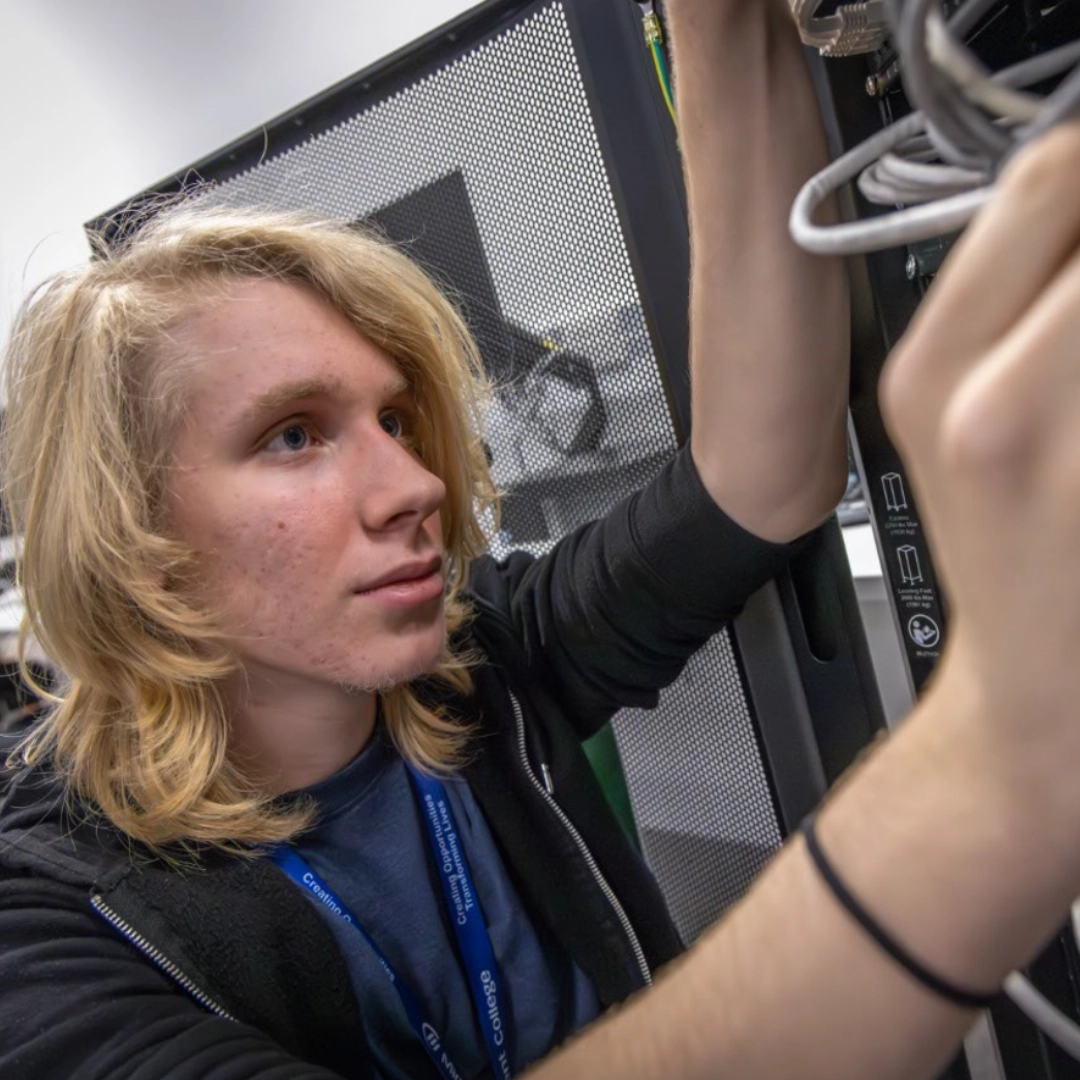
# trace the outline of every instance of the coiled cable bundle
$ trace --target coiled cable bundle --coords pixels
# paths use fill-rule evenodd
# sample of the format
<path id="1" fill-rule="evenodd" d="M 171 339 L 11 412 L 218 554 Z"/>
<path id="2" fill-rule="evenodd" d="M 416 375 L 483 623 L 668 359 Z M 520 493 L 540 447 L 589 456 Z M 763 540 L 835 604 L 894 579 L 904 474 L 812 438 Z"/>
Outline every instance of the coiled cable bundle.
<path id="1" fill-rule="evenodd" d="M 803 187 L 793 205 L 790 224 L 793 238 L 805 249 L 822 254 L 854 254 L 927 239 L 960 229 L 989 198 L 1000 170 L 1020 146 L 1049 128 L 1080 113 L 1080 41 L 1069 43 L 992 74 L 965 45 L 965 38 L 1002 0 L 967 0 L 946 23 L 940 0 L 890 0 L 889 15 L 905 91 L 916 111 L 878 133 L 831 164 Z M 845 183 L 855 179 L 868 202 L 901 208 L 875 218 L 832 226 L 817 226 L 812 218 L 819 205 Z M 1050 95 L 1040 96 L 1024 89 L 1064 75 Z"/>

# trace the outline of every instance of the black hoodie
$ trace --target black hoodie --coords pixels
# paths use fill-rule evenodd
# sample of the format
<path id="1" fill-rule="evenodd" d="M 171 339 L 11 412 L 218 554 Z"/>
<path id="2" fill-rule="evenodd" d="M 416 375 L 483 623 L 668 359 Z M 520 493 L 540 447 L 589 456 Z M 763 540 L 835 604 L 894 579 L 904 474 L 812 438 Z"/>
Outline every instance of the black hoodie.
<path id="1" fill-rule="evenodd" d="M 477 726 L 464 772 L 531 915 L 545 922 L 592 981 L 603 1007 L 625 999 L 682 949 L 657 885 L 606 803 L 580 745 L 623 706 L 650 707 L 695 651 L 782 567 L 792 548 L 765 543 L 742 530 L 714 505 L 684 449 L 645 489 L 620 503 L 607 516 L 568 535 L 540 560 L 519 553 L 500 563 L 485 556 L 471 567 L 469 593 L 477 614 L 466 632 L 487 659 L 476 671 L 476 693 L 453 707 Z M 5 1080 L 309 1080 L 372 1076 L 349 975 L 330 932 L 306 898 L 271 864 L 210 854 L 182 872 L 142 851 L 100 818 L 67 810 L 63 788 L 46 769 L 8 775 L 0 808 L 0 1079 Z"/>

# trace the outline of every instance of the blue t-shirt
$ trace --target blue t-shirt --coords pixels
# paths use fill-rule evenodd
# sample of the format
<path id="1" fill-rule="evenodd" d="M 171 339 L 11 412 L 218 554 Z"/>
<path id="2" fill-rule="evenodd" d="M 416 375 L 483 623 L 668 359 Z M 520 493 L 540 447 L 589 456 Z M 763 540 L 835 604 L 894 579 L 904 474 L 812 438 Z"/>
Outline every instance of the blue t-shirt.
<path id="1" fill-rule="evenodd" d="M 296 850 L 345 902 L 417 997 L 461 1074 L 469 1080 L 492 1075 L 487 1053 L 458 953 L 417 802 L 402 759 L 378 731 L 366 749 L 342 771 L 306 791 L 319 805 L 318 825 L 298 841 Z M 465 781 L 455 778 L 444 781 L 507 994 L 513 1071 L 520 1072 L 600 1013 L 591 983 L 547 930 L 532 922 L 506 870 L 481 811 Z M 438 1075 L 408 1021 L 398 995 L 369 946 L 355 929 L 311 897 L 346 958 L 378 1076 L 383 1080 L 409 1080 Z"/>

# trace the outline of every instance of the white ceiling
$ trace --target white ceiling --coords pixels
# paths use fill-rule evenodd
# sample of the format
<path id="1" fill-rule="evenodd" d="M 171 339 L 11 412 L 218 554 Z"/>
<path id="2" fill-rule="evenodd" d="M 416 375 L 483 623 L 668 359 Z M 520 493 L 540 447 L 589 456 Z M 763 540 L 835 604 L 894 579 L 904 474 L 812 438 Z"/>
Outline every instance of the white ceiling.
<path id="1" fill-rule="evenodd" d="M 199 0 L 176 4 L 135 0 L 0 0 L 0 102 L 5 110 L 0 153 L 0 345 L 22 296 L 42 277 L 87 257 L 81 223 L 423 34 L 472 6 L 467 0 Z"/>

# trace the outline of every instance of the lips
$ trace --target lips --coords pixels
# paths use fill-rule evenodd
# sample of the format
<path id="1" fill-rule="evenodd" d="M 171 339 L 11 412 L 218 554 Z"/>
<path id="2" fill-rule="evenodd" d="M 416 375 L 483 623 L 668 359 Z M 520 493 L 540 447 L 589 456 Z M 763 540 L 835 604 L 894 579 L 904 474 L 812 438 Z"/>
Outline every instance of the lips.
<path id="1" fill-rule="evenodd" d="M 434 556 L 426 560 L 416 561 L 401 565 L 355 590 L 359 593 L 365 593 L 392 586 L 421 581 L 440 571 L 443 564 L 441 556 Z"/>

